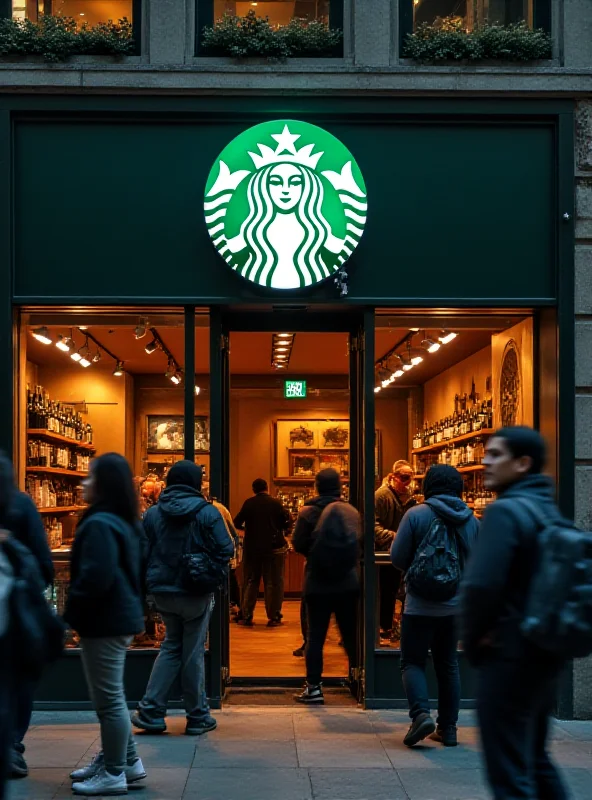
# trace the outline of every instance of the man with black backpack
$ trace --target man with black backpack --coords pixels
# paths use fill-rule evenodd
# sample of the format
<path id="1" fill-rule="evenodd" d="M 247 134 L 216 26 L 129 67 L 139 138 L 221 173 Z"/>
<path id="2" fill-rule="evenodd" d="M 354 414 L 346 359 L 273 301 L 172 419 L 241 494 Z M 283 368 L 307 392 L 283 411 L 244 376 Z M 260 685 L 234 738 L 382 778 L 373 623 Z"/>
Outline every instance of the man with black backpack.
<path id="1" fill-rule="evenodd" d="M 305 654 L 306 660 L 307 682 L 303 692 L 294 698 L 299 702 L 309 704 L 324 704 L 322 685 L 323 650 L 332 614 L 334 613 L 351 666 L 355 663 L 357 614 L 359 590 L 359 566 L 361 526 L 359 513 L 352 505 L 341 499 L 341 480 L 338 472 L 330 468 L 317 473 L 315 484 L 317 496 L 304 505 L 298 516 L 292 542 L 295 550 L 307 558 L 303 591 L 308 619 L 308 635 Z"/>
<path id="2" fill-rule="evenodd" d="M 498 498 L 485 512 L 479 539 L 467 571 L 463 589 L 463 644 L 468 660 L 478 668 L 477 707 L 488 778 L 495 798 L 537 798 L 541 800 L 562 800 L 568 796 L 546 749 L 549 721 L 555 702 L 558 678 L 565 658 L 590 652 L 590 617 L 580 626 L 579 611 L 591 606 L 584 591 L 578 598 L 578 581 L 590 581 L 590 536 L 576 531 L 570 523 L 563 522 L 554 501 L 554 489 L 551 479 L 541 474 L 545 464 L 546 450 L 542 435 L 528 427 L 502 428 L 489 440 L 484 460 L 486 488 L 498 492 Z"/>
<path id="3" fill-rule="evenodd" d="M 220 513 L 202 494 L 202 468 L 189 461 L 178 461 L 167 473 L 167 487 L 160 496 L 158 503 L 146 512 L 143 523 L 147 553 L 147 591 L 154 596 L 156 606 L 165 623 L 166 635 L 153 668 L 144 697 L 131 718 L 134 726 L 153 733 L 165 733 L 166 727 L 165 718 L 170 691 L 179 675 L 187 717 L 186 735 L 200 735 L 216 728 L 216 719 L 211 716 L 205 689 L 204 651 L 209 622 L 214 604 L 214 590 L 227 578 L 229 561 L 234 554 L 234 543 Z"/>
<path id="4" fill-rule="evenodd" d="M 457 746 L 457 724 L 460 701 L 460 683 L 457 653 L 458 636 L 457 627 L 460 582 L 465 561 L 477 537 L 478 523 L 472 512 L 462 500 L 463 477 L 455 468 L 447 465 L 435 465 L 428 470 L 423 483 L 424 503 L 410 509 L 403 518 L 391 548 L 392 564 L 405 574 L 406 596 L 401 635 L 401 670 L 412 722 L 403 743 L 410 748 L 429 736 L 446 746 Z M 438 682 L 438 709 L 437 728 L 431 716 L 425 668 L 430 649 Z"/>

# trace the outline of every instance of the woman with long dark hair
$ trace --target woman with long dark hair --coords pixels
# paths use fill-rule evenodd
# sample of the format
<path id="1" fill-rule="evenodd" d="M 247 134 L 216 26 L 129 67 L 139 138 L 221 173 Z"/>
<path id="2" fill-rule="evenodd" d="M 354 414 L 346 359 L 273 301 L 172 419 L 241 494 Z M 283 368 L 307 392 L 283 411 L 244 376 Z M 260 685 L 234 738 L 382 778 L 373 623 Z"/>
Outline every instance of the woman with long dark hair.
<path id="1" fill-rule="evenodd" d="M 102 749 L 88 766 L 71 773 L 74 793 L 88 796 L 126 794 L 128 785 L 146 777 L 141 760 L 137 757 L 123 683 L 126 653 L 134 635 L 142 631 L 144 626 L 141 596 L 141 543 L 136 494 L 131 469 L 124 457 L 110 452 L 92 461 L 88 478 L 83 482 L 85 498 L 89 505 L 78 526 L 72 552 L 70 589 L 64 618 L 80 636 L 83 665 L 90 696 L 100 722 Z"/>

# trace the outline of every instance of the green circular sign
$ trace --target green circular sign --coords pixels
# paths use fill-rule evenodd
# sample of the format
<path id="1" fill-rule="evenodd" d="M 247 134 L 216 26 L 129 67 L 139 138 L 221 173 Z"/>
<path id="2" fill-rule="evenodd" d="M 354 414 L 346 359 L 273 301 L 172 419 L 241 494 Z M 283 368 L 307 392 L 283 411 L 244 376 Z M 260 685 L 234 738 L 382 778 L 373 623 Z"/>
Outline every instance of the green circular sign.
<path id="1" fill-rule="evenodd" d="M 277 120 L 256 125 L 236 137 L 220 154 L 208 176 L 204 200 L 205 220 L 214 245 L 226 262 L 243 277 L 258 285 L 280 290 L 298 289 L 321 282 L 339 270 L 357 246 L 364 230 L 367 214 L 367 199 L 365 183 L 356 161 L 344 145 L 331 134 L 317 126 L 294 120 Z"/>

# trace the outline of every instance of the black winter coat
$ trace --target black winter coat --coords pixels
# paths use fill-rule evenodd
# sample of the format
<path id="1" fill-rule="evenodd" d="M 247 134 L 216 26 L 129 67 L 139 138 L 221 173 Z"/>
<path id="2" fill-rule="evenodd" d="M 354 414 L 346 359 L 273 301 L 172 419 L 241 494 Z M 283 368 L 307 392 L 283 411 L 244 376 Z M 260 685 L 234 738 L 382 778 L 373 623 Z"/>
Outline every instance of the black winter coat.
<path id="1" fill-rule="evenodd" d="M 375 494 L 375 551 L 380 552 L 388 552 L 394 539 L 401 521 L 407 510 L 416 505 L 416 500 L 412 497 L 403 501 L 399 496 L 389 485 L 385 484 L 378 489 Z"/>
<path id="2" fill-rule="evenodd" d="M 0 527 L 4 527 L 11 531 L 17 541 L 24 545 L 33 555 L 37 562 L 45 587 L 51 584 L 54 579 L 54 568 L 45 530 L 41 517 L 30 496 L 25 493 L 15 489 L 9 502 L 8 507 L 4 514 L 0 515 Z"/>
<path id="3" fill-rule="evenodd" d="M 139 633 L 144 629 L 143 607 L 140 575 L 141 571 L 141 531 L 114 514 L 104 512 L 100 506 L 91 506 L 84 514 L 78 526 L 72 550 L 71 569 L 71 580 L 64 620 L 83 637 L 93 638 L 132 635 Z"/>
<path id="4" fill-rule="evenodd" d="M 541 530 L 528 510 L 515 503 L 515 498 L 523 496 L 537 503 L 549 519 L 561 517 L 554 501 L 554 488 L 550 478 L 541 474 L 529 476 L 517 482 L 499 494 L 497 501 L 487 508 L 480 526 L 479 536 L 468 563 L 461 591 L 463 647 L 469 660 L 475 665 L 490 655 L 503 654 L 504 658 L 519 658 L 526 647 L 519 629 L 525 609 L 530 585 L 538 564 L 538 537 Z"/>
<path id="5" fill-rule="evenodd" d="M 188 594 L 182 587 L 180 577 L 180 564 L 182 555 L 189 551 L 190 539 L 196 532 L 196 513 L 199 520 L 199 525 L 205 526 L 207 539 L 212 542 L 220 558 L 230 560 L 234 554 L 235 544 L 219 511 L 210 503 L 206 502 L 201 494 L 194 488 L 183 485 L 173 485 L 165 489 L 156 505 L 149 509 L 144 516 L 143 524 L 147 564 L 146 585 L 149 593 L 161 593 L 183 595 Z"/>
<path id="6" fill-rule="evenodd" d="M 319 519 L 325 507 L 331 503 L 340 501 L 340 498 L 333 495 L 317 496 L 307 502 L 301 509 L 298 515 L 292 539 L 292 544 L 295 550 L 307 558 L 314 542 L 314 532 Z M 340 581 L 329 584 L 321 581 L 312 573 L 307 562 L 305 571 L 303 595 L 354 592 L 359 591 L 359 574 L 358 569 L 354 569 Z"/>

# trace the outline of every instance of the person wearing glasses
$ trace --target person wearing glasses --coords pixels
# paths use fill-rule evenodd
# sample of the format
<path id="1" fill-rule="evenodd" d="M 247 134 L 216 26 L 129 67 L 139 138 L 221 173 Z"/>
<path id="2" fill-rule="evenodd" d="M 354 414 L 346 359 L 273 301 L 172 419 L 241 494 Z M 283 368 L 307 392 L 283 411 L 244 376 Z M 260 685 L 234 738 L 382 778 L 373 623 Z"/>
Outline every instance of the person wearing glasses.
<path id="1" fill-rule="evenodd" d="M 414 477 L 414 470 L 406 460 L 399 460 L 394 463 L 392 470 L 375 494 L 375 552 L 389 552 L 396 535 L 400 523 L 407 510 L 416 504 L 412 494 L 412 484 Z M 393 625 L 395 606 L 401 582 L 401 573 L 390 564 L 379 566 L 379 590 L 380 594 L 379 611 L 380 637 L 382 644 L 389 643 L 393 635 Z"/>

